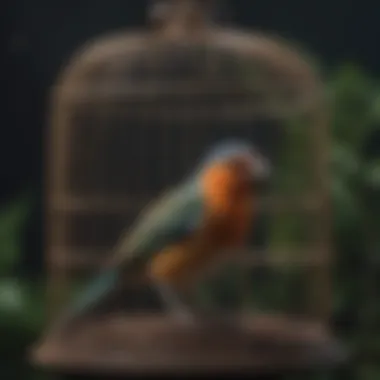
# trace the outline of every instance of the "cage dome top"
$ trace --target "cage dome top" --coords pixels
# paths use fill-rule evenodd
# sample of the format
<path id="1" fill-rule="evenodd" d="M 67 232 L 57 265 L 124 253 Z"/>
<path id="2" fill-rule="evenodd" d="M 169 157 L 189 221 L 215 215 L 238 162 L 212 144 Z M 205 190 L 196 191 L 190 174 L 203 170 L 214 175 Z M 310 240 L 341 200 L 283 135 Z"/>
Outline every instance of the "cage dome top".
<path id="1" fill-rule="evenodd" d="M 168 1 L 155 1 L 151 17 L 153 27 L 134 32 L 122 32 L 101 38 L 86 45 L 73 59 L 61 79 L 59 89 L 64 99 L 78 103 L 102 100 L 134 98 L 146 102 L 147 100 L 168 97 L 186 100 L 191 96 L 214 96 L 238 99 L 241 114 L 250 114 L 258 111 L 282 116 L 310 109 L 319 97 L 320 92 L 319 83 L 310 66 L 302 56 L 296 52 L 294 48 L 280 39 L 219 26 L 204 17 L 205 7 L 200 5 L 210 5 L 209 1 Z M 234 107 L 231 101 L 230 108 Z"/>

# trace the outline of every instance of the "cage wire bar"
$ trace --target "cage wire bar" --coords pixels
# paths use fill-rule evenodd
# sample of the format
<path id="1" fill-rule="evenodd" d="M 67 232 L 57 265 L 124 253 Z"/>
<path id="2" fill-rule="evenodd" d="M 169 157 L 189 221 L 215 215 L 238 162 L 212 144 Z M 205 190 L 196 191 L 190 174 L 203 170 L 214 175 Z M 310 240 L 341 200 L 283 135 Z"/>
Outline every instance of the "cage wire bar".
<path id="1" fill-rule="evenodd" d="M 289 264 L 302 267 L 311 274 L 309 314 L 326 323 L 330 313 L 330 292 L 329 267 L 331 254 L 330 215 L 328 192 L 328 155 L 329 137 L 328 124 L 321 83 L 303 57 L 280 39 L 218 27 L 207 20 L 202 1 L 174 1 L 168 10 L 152 14 L 151 28 L 142 31 L 121 33 L 100 39 L 88 45 L 72 60 L 59 79 L 53 93 L 48 157 L 47 258 L 49 269 L 49 308 L 53 319 L 65 303 L 71 276 L 93 271 L 107 261 L 107 254 L 121 231 L 154 196 L 183 177 L 211 143 L 224 137 L 242 136 L 256 141 L 265 130 L 268 118 L 281 126 L 276 133 L 286 133 L 286 120 L 301 114 L 308 123 L 304 128 L 309 135 L 314 179 L 305 193 L 270 193 L 259 205 L 274 217 L 280 212 L 288 210 L 308 213 L 315 222 L 312 241 L 290 260 L 289 255 L 279 254 L 252 255 L 251 249 L 233 254 L 243 266 L 280 266 Z M 247 284 L 244 277 L 240 284 L 242 295 L 246 292 Z M 271 148 L 265 146 L 262 151 L 270 153 Z M 272 139 L 261 135 L 261 142 Z"/>

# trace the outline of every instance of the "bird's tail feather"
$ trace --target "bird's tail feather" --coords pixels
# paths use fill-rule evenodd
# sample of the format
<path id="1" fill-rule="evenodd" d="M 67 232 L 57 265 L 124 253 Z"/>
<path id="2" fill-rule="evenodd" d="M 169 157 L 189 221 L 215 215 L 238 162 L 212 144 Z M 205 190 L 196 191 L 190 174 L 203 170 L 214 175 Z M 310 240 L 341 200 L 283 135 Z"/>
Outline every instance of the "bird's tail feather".
<path id="1" fill-rule="evenodd" d="M 85 287 L 85 288 L 68 308 L 67 310 L 54 326 L 53 329 L 61 329 L 67 326 L 85 314 L 88 310 L 92 309 L 102 303 L 112 291 L 116 288 L 119 280 L 119 272 L 117 268 L 110 268 L 99 275 Z"/>
<path id="2" fill-rule="evenodd" d="M 94 279 L 84 290 L 75 301 L 69 308 L 69 313 L 73 315 L 73 316 L 81 314 L 85 309 L 91 308 L 97 304 L 114 289 L 117 284 L 118 280 L 118 272 L 116 268 L 112 268 L 101 274 Z"/>

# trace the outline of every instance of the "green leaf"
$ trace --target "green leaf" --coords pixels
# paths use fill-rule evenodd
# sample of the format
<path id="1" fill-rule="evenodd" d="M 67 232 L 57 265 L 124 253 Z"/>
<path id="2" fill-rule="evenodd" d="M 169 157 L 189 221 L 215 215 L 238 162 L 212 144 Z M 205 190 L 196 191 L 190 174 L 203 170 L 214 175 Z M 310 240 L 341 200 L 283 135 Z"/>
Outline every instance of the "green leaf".
<path id="1" fill-rule="evenodd" d="M 45 300 L 44 293 L 45 288 L 41 284 L 37 284 L 30 282 L 24 282 L 17 278 L 10 277 L 1 281 L 0 282 L 0 328 L 13 329 L 23 329 L 24 331 L 35 332 L 41 329 L 44 318 L 44 304 Z"/>
<path id="2" fill-rule="evenodd" d="M 372 117 L 374 90 L 373 81 L 359 68 L 351 64 L 346 64 L 339 69 L 330 83 L 330 101 L 332 102 L 333 118 L 333 131 L 335 139 L 341 143 L 347 144 L 355 151 L 359 151 L 372 128 L 373 128 Z"/>
<path id="3" fill-rule="evenodd" d="M 349 180 L 358 174 L 361 164 L 360 160 L 357 154 L 346 144 L 337 143 L 333 145 L 332 152 L 332 157 L 333 175 L 345 180 Z"/>
<path id="4" fill-rule="evenodd" d="M 24 305 L 26 301 L 24 297 L 23 290 L 20 285 L 19 281 L 12 279 L 9 279 L 0 281 L 0 313 L 3 314 L 10 315 L 22 311 Z"/>
<path id="5" fill-rule="evenodd" d="M 30 193 L 27 193 L 9 204 L 0 211 L 0 275 L 4 275 L 8 273 L 18 261 L 22 252 L 22 231 L 25 226 L 27 219 L 30 214 L 32 205 L 32 201 Z"/>
<path id="6" fill-rule="evenodd" d="M 349 230 L 356 227 L 360 223 L 361 213 L 360 207 L 356 198 L 356 194 L 354 194 L 344 181 L 338 177 L 334 177 L 331 182 L 332 188 L 332 196 L 334 216 L 334 226 L 339 230 Z"/>
<path id="7" fill-rule="evenodd" d="M 380 191 L 380 159 L 378 159 L 374 161 L 367 164 L 363 169 L 363 175 L 362 173 L 364 183 L 367 187 L 371 189 L 376 191 Z"/>
<path id="8" fill-rule="evenodd" d="M 380 95 L 378 92 L 378 88 L 376 94 L 374 94 L 371 104 L 371 111 L 370 109 L 371 121 L 372 119 L 374 129 L 379 129 L 380 125 Z"/>
<path id="9" fill-rule="evenodd" d="M 380 378 L 380 365 L 370 364 L 361 364 L 358 369 L 358 379 L 363 380 L 379 380 Z"/>

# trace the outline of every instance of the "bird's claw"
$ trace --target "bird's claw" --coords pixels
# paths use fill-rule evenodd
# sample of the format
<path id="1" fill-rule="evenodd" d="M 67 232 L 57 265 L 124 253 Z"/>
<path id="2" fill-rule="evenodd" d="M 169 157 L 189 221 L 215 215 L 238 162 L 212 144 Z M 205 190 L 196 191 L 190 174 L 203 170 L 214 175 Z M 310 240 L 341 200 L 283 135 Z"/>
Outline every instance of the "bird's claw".
<path id="1" fill-rule="evenodd" d="M 184 325 L 194 326 L 198 324 L 198 319 L 194 314 L 189 311 L 185 310 L 175 311 L 174 314 L 175 318 L 181 323 L 186 324 Z"/>

